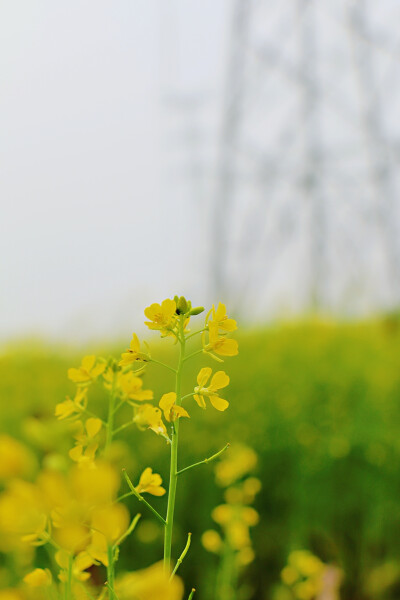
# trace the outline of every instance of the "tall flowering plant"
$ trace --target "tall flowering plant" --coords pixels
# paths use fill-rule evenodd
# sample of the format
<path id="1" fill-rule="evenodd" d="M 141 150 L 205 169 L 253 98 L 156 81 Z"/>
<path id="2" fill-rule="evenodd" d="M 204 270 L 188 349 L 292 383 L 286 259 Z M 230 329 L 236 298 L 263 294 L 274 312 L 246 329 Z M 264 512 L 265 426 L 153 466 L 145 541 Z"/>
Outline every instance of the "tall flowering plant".
<path id="1" fill-rule="evenodd" d="M 56 416 L 61 420 L 75 421 L 74 445 L 68 453 L 77 471 L 85 474 L 82 481 L 97 481 L 96 474 L 102 479 L 104 469 L 110 468 L 108 458 L 113 441 L 120 432 L 135 424 L 140 430 L 149 430 L 164 439 L 170 452 L 169 484 L 165 490 L 160 474 L 154 473 L 151 466 L 145 465 L 138 482 L 134 483 L 129 473 L 123 468 L 123 477 L 129 490 L 117 498 L 115 493 L 118 477 L 113 484 L 113 490 L 105 499 L 91 498 L 93 490 L 85 496 L 85 511 L 77 510 L 81 503 L 75 500 L 72 504 L 74 509 L 55 510 L 40 522 L 41 531 L 28 532 L 35 543 L 50 542 L 58 549 L 57 562 L 61 568 L 60 578 L 63 583 L 65 600 L 72 600 L 76 579 L 82 584 L 90 578 L 89 568 L 101 562 L 107 569 L 106 589 L 110 600 L 118 600 L 150 597 L 152 593 L 145 585 L 154 586 L 157 580 L 158 589 L 165 591 L 156 598 L 168 600 L 181 600 L 183 591 L 176 572 L 188 552 L 191 541 L 191 533 L 179 558 L 172 560 L 172 549 L 175 505 L 179 479 L 186 471 L 215 460 L 229 447 L 228 443 L 215 454 L 191 465 L 182 466 L 179 462 L 179 437 L 180 421 L 190 419 L 191 401 L 203 410 L 210 406 L 219 411 L 225 411 L 230 404 L 222 395 L 229 382 L 229 376 L 222 370 L 205 366 L 201 368 L 191 389 L 183 390 L 182 375 L 185 367 L 192 358 L 200 354 L 218 363 L 238 354 L 238 342 L 229 335 L 237 329 L 236 322 L 227 316 L 225 304 L 220 303 L 209 310 L 202 325 L 196 331 L 190 331 L 191 321 L 204 312 L 204 307 L 194 307 L 182 296 L 151 305 L 145 309 L 146 325 L 150 330 L 159 332 L 162 338 L 172 339 L 179 349 L 176 365 L 167 364 L 153 357 L 148 346 L 140 341 L 134 333 L 129 348 L 117 359 L 104 359 L 86 355 L 78 367 L 69 369 L 68 376 L 76 385 L 76 395 L 57 405 Z M 123 500 L 129 496 L 135 496 L 139 503 L 152 513 L 164 528 L 164 550 L 163 565 L 153 565 L 151 573 L 138 572 L 116 577 L 115 570 L 121 544 L 134 529 L 141 515 L 130 519 Z M 173 372 L 175 381 L 174 388 L 165 391 L 160 398 L 155 399 L 153 391 L 144 384 L 144 374 L 152 365 Z M 108 395 L 107 416 L 102 420 L 89 402 L 89 389 L 94 381 L 100 381 Z M 67 549 L 51 532 L 64 522 L 67 514 L 70 532 L 76 527 L 76 537 L 71 533 Z M 145 494 L 157 497 L 167 494 L 167 510 L 164 516 L 145 498 Z M 47 572 L 36 569 L 33 574 L 27 574 L 27 584 L 50 580 Z M 128 405 L 132 408 L 131 417 L 119 425 L 119 411 Z M 201 347 L 189 349 L 197 339 Z M 79 525 L 73 520 L 79 514 Z"/>

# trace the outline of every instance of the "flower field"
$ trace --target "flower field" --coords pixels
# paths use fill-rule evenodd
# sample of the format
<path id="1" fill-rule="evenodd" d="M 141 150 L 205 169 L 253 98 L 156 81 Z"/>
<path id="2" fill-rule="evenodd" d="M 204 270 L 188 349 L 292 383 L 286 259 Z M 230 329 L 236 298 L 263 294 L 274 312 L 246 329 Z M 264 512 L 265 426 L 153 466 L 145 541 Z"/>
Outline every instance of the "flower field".
<path id="1" fill-rule="evenodd" d="M 221 304 L 203 312 L 180 297 L 146 308 L 147 333 L 93 348 L 53 348 L 29 341 L 4 349 L 0 365 L 1 415 L 0 456 L 0 600 L 72 599 L 149 600 L 229 600 L 396 599 L 400 591 L 398 471 L 400 408 L 400 325 L 395 317 L 354 324 L 303 322 L 253 330 L 238 329 Z"/>

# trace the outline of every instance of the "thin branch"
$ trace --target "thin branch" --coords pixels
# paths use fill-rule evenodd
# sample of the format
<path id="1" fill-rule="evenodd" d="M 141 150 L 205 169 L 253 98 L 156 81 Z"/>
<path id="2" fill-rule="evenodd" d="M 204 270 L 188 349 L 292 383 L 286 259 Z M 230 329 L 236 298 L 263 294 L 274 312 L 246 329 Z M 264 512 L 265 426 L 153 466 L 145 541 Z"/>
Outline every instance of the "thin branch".
<path id="1" fill-rule="evenodd" d="M 135 528 L 141 516 L 139 512 L 133 519 L 130 525 L 123 535 L 121 535 L 114 544 L 114 547 L 120 545 L 132 532 Z"/>
<path id="2" fill-rule="evenodd" d="M 194 589 L 196 588 L 192 588 L 192 589 L 189 595 L 188 600 L 192 600 L 193 597 L 196 590 Z"/>
<path id="3" fill-rule="evenodd" d="M 209 328 L 204 328 L 191 334 L 186 337 L 186 341 L 195 336 L 202 333 L 208 329 Z"/>
<path id="4" fill-rule="evenodd" d="M 189 549 L 191 542 L 191 535 L 192 535 L 189 531 L 186 544 L 179 558 L 178 559 L 174 568 L 171 575 L 170 580 L 173 578 L 178 569 L 180 565 L 183 561 Z"/>
<path id="5" fill-rule="evenodd" d="M 209 463 L 217 458 L 225 451 L 229 448 L 230 444 L 228 442 L 220 451 L 210 457 L 203 460 L 199 462 L 193 464 L 178 471 L 177 473 L 178 475 L 188 470 L 200 465 Z"/>
<path id="6" fill-rule="evenodd" d="M 165 368 L 175 373 L 176 375 L 176 369 L 160 361 L 156 360 L 152 358 L 150 358 L 149 361 L 150 362 L 157 364 L 164 367 Z"/>
<path id="7" fill-rule="evenodd" d="M 196 351 L 190 354 L 183 359 L 183 363 L 184 362 L 197 355 L 201 353 L 203 353 L 203 348 L 201 349 Z"/>
<path id="8" fill-rule="evenodd" d="M 161 521 L 164 526 L 167 524 L 165 519 L 160 515 L 156 509 L 155 509 L 140 495 L 135 488 L 128 475 L 127 474 L 125 469 L 122 470 L 125 479 L 132 493 L 136 496 L 139 501 L 144 503 L 151 512 Z"/>

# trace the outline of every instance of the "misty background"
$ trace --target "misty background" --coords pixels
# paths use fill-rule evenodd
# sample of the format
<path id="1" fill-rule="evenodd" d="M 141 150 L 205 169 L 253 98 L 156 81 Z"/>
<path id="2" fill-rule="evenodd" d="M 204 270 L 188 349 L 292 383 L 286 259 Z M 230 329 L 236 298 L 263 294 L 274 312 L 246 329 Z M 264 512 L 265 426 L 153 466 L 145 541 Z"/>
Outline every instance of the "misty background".
<path id="1" fill-rule="evenodd" d="M 288 0 L 278 3 L 267 0 L 106 1 L 54 2 L 47 0 L 1 0 L 0 5 L 0 190 L 1 304 L 0 333 L 2 340 L 29 335 L 72 341 L 97 337 L 127 335 L 141 322 L 143 306 L 175 294 L 186 294 L 196 304 L 225 300 L 244 321 L 269 320 L 317 312 L 347 318 L 396 309 L 400 299 L 399 195 L 400 5 L 394 0 Z"/>

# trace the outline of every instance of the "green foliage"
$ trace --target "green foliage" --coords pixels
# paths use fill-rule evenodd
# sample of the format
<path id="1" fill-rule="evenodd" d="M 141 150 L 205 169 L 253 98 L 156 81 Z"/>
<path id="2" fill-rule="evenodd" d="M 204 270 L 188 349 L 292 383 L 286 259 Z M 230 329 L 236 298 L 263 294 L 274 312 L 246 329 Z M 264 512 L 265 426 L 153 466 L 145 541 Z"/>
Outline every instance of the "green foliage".
<path id="1" fill-rule="evenodd" d="M 397 321 L 393 319 L 359 324 L 309 323 L 288 325 L 241 334 L 239 360 L 224 365 L 231 378 L 229 395 L 230 407 L 224 414 L 190 405 L 191 414 L 197 412 L 192 428 L 182 428 L 179 468 L 211 455 L 229 442 L 241 441 L 254 448 L 259 456 L 257 476 L 262 480 L 263 488 L 255 504 L 262 520 L 253 535 L 257 559 L 247 569 L 250 597 L 262 600 L 271 597 L 289 552 L 296 548 L 308 548 L 325 561 L 335 561 L 344 569 L 345 577 L 343 598 L 396 598 L 395 588 L 372 592 L 367 583 L 373 570 L 397 556 L 400 550 L 398 498 L 400 487 L 399 462 L 400 442 L 400 329 Z M 67 366 L 80 361 L 81 351 L 72 359 L 71 352 L 36 350 L 26 346 L 4 354 L 0 364 L 1 423 L 3 429 L 28 443 L 45 463 L 61 459 L 61 449 L 67 451 L 71 436 L 64 424 L 57 423 L 53 416 L 55 405 L 74 390 L 66 377 Z M 221 502 L 223 493 L 208 481 L 211 464 L 182 474 L 187 484 L 181 486 L 177 506 L 177 547 L 184 547 L 188 530 L 192 531 L 191 561 L 182 564 L 181 573 L 186 581 L 205 582 L 197 597 L 202 600 L 212 597 L 212 584 L 215 573 L 215 557 L 205 552 L 200 545 L 200 534 L 212 525 L 209 508 Z M 166 478 L 167 470 L 160 447 L 165 441 L 151 433 L 130 430 L 121 434 L 120 453 L 124 453 L 124 443 L 133 445 L 138 464 L 150 464 Z M 134 569 L 154 561 L 154 551 L 159 545 L 161 529 L 145 518 L 129 542 Z M 160 370 L 155 397 L 172 389 L 173 376 Z M 195 361 L 185 376 L 187 385 L 194 380 L 200 363 Z M 129 465 L 133 472 L 140 467 Z"/>

